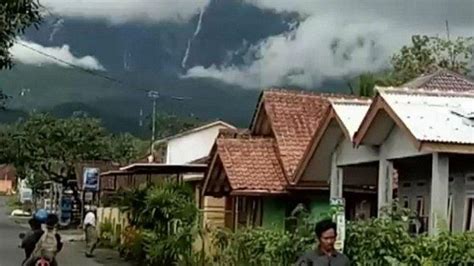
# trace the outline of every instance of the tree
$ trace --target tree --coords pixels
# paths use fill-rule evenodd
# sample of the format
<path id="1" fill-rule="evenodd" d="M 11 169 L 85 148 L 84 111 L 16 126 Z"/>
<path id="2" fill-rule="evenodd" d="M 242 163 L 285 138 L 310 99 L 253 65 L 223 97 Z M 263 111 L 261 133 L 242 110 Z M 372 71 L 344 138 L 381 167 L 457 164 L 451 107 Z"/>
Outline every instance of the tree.
<path id="1" fill-rule="evenodd" d="M 455 72 L 464 75 L 470 71 L 469 66 L 473 55 L 474 37 L 459 37 L 454 40 L 446 39 L 438 37 L 434 37 L 413 35 L 411 45 L 402 47 L 401 50 L 392 57 L 391 62 L 393 69 L 393 74 L 395 81 L 395 85 L 400 85 L 423 74 L 431 72 L 435 68 L 444 68 Z"/>
<path id="2" fill-rule="evenodd" d="M 164 113 L 157 113 L 155 121 L 156 129 L 156 139 L 165 138 L 171 136 L 198 126 L 201 124 L 201 121 L 196 118 L 192 117 L 188 118 L 175 116 L 176 115 L 171 115 Z"/>
<path id="3" fill-rule="evenodd" d="M 2 0 L 0 3 L 0 69 L 11 68 L 12 66 L 11 53 L 10 55 L 9 50 L 13 45 L 17 36 L 24 33 L 25 30 L 30 26 L 38 27 L 41 21 L 40 6 L 38 0 Z"/>
<path id="4" fill-rule="evenodd" d="M 384 86 L 399 86 L 423 74 L 429 73 L 438 68 L 444 68 L 463 75 L 468 74 L 470 70 L 469 65 L 473 57 L 474 37 L 459 37 L 454 40 L 425 36 L 413 35 L 411 44 L 404 46 L 396 53 L 392 56 L 391 61 L 392 69 L 382 73 L 364 73 L 358 76 L 356 80 L 357 87 L 355 90 L 351 82 L 348 83 L 352 93 L 356 93 L 360 96 L 369 97 L 373 96 L 375 85 Z"/>
<path id="5" fill-rule="evenodd" d="M 148 146 L 149 146 L 147 142 L 139 139 L 128 133 L 123 133 L 125 134 L 111 135 L 108 139 L 108 147 L 109 149 L 107 157 L 112 161 L 120 163 L 122 165 L 131 163 L 133 159 L 137 159 L 142 155 L 146 154 Z"/>

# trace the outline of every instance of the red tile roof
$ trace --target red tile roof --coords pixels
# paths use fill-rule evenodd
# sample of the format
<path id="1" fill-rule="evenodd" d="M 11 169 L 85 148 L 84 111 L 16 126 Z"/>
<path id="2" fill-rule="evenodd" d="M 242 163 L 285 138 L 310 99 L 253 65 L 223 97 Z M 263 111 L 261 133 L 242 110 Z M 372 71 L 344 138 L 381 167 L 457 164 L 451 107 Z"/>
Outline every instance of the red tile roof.
<path id="1" fill-rule="evenodd" d="M 266 91 L 263 96 L 264 106 L 270 120 L 278 146 L 279 154 L 287 177 L 292 179 L 295 172 L 296 168 L 304 153 L 312 137 L 322 121 L 329 105 L 326 95 L 288 91 Z"/>
<path id="2" fill-rule="evenodd" d="M 474 92 L 474 82 L 466 77 L 448 70 L 440 69 L 431 74 L 423 75 L 403 85 L 410 88 L 421 89 L 433 91 L 440 91 L 438 90 L 446 91 L 469 92 Z"/>
<path id="3" fill-rule="evenodd" d="M 279 193 L 285 192 L 285 188 L 287 184 L 282 168 L 277 156 L 276 149 L 276 142 L 272 139 L 261 138 L 245 139 L 235 139 L 219 138 L 216 142 L 218 156 L 222 162 L 223 166 L 228 178 L 228 180 L 233 191 L 251 191 L 256 192 Z"/>

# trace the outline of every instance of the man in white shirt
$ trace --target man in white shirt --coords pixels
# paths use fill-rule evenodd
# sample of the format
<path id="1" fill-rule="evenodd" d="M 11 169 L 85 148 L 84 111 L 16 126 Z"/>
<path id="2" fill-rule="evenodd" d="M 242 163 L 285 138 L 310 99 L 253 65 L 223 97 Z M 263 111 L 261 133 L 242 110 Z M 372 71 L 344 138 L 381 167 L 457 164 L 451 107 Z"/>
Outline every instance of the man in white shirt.
<path id="1" fill-rule="evenodd" d="M 85 254 L 88 258 L 93 256 L 93 252 L 96 247 L 98 238 L 96 228 L 96 217 L 94 212 L 94 208 L 93 208 L 86 206 L 86 217 L 85 215 L 83 226 L 84 226 L 86 243 L 86 250 Z"/>

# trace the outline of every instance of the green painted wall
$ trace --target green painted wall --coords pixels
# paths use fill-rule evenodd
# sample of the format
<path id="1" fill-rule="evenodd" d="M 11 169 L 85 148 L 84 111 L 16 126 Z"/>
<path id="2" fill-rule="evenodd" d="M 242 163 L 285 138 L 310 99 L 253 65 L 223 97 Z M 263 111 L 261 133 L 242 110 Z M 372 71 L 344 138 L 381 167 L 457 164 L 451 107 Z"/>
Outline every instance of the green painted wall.
<path id="1" fill-rule="evenodd" d="M 285 223 L 285 216 L 286 206 L 283 200 L 278 198 L 263 198 L 263 210 L 262 223 L 262 227 L 267 228 L 275 228 L 284 229 Z"/>
<path id="2" fill-rule="evenodd" d="M 314 220 L 312 221 L 317 221 L 321 220 L 326 213 L 328 213 L 330 209 L 330 205 L 329 198 L 323 195 L 316 197 L 312 197 L 309 205 L 311 218 Z"/>

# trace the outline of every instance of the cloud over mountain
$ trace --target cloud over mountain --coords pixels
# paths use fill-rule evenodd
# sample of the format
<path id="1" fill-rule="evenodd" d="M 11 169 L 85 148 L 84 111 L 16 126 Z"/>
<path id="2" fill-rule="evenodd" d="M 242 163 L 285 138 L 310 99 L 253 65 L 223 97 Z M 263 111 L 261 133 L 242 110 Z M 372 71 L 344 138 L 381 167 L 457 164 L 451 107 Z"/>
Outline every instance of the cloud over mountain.
<path id="1" fill-rule="evenodd" d="M 42 0 L 41 2 L 49 11 L 62 16 L 81 18 L 105 19 L 113 23 L 121 23 L 133 21 L 149 22 L 170 21 L 186 21 L 195 15 L 209 4 L 210 0 L 175 0 L 171 1 L 167 0 Z"/>
<path id="2" fill-rule="evenodd" d="M 54 64 L 66 67 L 70 67 L 67 63 L 71 64 L 92 70 L 106 70 L 94 56 L 88 55 L 81 57 L 76 56 L 70 51 L 70 47 L 66 44 L 56 47 L 47 47 L 36 43 L 20 40 L 17 41 L 10 51 L 12 54 L 14 59 L 22 63 L 32 65 Z M 45 54 L 50 56 L 45 56 Z"/>
<path id="3" fill-rule="evenodd" d="M 366 71 L 378 71 L 388 66 L 391 55 L 403 45 L 409 42 L 411 36 L 415 34 L 446 36 L 446 19 L 449 23 L 451 36 L 474 36 L 474 2 L 467 0 L 435 0 L 401 1 L 389 0 L 385 1 L 369 0 L 354 1 L 348 0 L 297 0 L 293 1 L 275 0 L 247 0 L 250 4 L 277 12 L 298 12 L 303 18 L 296 29 L 267 38 L 252 47 L 256 52 L 252 61 L 242 65 L 216 64 L 209 67 L 196 66 L 188 70 L 184 77 L 209 77 L 250 88 L 265 87 L 276 85 L 292 84 L 307 87 L 315 87 L 328 79 L 350 77 Z"/>

